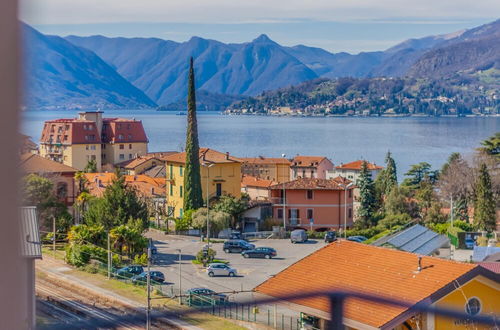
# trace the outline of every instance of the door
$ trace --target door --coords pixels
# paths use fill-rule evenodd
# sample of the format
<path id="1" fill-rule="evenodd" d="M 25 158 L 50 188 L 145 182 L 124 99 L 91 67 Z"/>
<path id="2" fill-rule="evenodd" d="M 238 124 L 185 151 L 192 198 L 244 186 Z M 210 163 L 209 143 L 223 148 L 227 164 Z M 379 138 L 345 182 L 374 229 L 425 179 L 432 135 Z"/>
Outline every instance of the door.
<path id="1" fill-rule="evenodd" d="M 219 197 L 222 195 L 222 185 L 221 183 L 217 183 L 216 186 L 216 196 Z"/>

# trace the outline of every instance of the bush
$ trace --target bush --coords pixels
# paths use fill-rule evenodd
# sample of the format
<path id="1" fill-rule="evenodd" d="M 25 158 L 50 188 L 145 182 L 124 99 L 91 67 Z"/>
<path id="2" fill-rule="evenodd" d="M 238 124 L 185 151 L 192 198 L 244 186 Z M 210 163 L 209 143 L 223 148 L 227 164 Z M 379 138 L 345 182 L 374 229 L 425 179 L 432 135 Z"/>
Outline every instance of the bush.
<path id="1" fill-rule="evenodd" d="M 272 231 L 274 226 L 283 226 L 283 221 L 278 220 L 280 219 L 271 218 L 273 217 L 268 217 L 261 224 L 259 229 L 262 231 Z"/>
<path id="2" fill-rule="evenodd" d="M 401 226 L 406 224 L 410 222 L 411 221 L 411 217 L 407 214 L 390 214 L 385 217 L 381 220 L 379 221 L 377 226 L 382 230 L 391 229 L 397 226 Z"/>
<path id="3" fill-rule="evenodd" d="M 89 273 L 94 274 L 98 273 L 99 270 L 95 265 L 89 264 L 82 267 L 82 270 Z"/>
<path id="4" fill-rule="evenodd" d="M 134 257 L 133 262 L 135 264 L 144 266 L 147 265 L 148 259 L 147 254 L 143 253 L 144 254 L 137 255 Z"/>
<path id="5" fill-rule="evenodd" d="M 346 233 L 347 237 L 352 236 L 363 236 L 367 238 L 370 238 L 378 234 L 384 230 L 379 227 L 369 227 L 371 228 L 361 229 L 357 229 L 347 230 Z"/>
<path id="6" fill-rule="evenodd" d="M 77 267 L 82 267 L 87 264 L 90 260 L 90 256 L 87 252 L 86 254 L 82 245 L 74 244 L 69 244 L 66 248 L 66 254 L 65 258 L 67 263 L 73 265 Z"/>
<path id="7" fill-rule="evenodd" d="M 201 262 L 204 266 L 209 263 L 213 262 L 213 259 L 214 261 L 216 255 L 216 251 L 210 248 L 206 251 L 206 254 L 205 254 L 203 249 L 198 252 L 196 256 L 196 259 L 200 264 Z"/>

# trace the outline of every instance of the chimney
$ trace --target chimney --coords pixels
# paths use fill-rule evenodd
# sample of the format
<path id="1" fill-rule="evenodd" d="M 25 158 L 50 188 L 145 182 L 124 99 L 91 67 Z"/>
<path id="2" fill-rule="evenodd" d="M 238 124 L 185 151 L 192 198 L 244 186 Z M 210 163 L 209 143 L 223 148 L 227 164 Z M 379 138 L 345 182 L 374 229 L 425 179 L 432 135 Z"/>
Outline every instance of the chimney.
<path id="1" fill-rule="evenodd" d="M 229 152 L 226 152 L 226 160 L 229 160 Z"/>
<path id="2" fill-rule="evenodd" d="M 418 263 L 417 272 L 420 272 L 422 269 L 422 256 L 418 256 Z"/>

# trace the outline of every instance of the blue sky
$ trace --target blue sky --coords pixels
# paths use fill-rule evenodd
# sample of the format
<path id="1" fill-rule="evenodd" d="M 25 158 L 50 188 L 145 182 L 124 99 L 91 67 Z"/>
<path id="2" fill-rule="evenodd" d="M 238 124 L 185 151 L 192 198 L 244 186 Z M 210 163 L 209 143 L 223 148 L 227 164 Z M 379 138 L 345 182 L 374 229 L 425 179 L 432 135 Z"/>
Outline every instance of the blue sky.
<path id="1" fill-rule="evenodd" d="M 134 37 L 155 37 L 183 42 L 195 36 L 227 42 L 238 43 L 250 41 L 263 33 L 280 44 L 289 46 L 299 44 L 320 47 L 333 52 L 347 51 L 353 53 L 386 49 L 403 40 L 438 34 L 445 34 L 490 22 L 496 19 L 491 13 L 500 13 L 500 1 L 479 0 L 472 2 L 468 0 L 422 0 L 416 1 L 396 0 L 380 0 L 376 1 L 360 0 L 316 0 L 312 1 L 278 0 L 229 1 L 225 0 L 61 0 L 22 0 L 20 18 L 44 33 L 62 35 L 96 35 Z"/>

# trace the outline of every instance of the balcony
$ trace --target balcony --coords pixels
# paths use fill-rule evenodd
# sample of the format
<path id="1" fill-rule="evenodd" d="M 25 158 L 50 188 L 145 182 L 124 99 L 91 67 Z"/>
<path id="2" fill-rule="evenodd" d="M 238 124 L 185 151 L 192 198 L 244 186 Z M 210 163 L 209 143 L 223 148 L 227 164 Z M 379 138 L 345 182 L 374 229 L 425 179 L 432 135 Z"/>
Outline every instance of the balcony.
<path id="1" fill-rule="evenodd" d="M 289 225 L 292 226 L 297 226 L 301 224 L 301 219 L 299 218 L 290 218 L 289 221 Z"/>
<path id="2" fill-rule="evenodd" d="M 287 199 L 286 198 L 276 197 L 271 197 L 270 199 L 271 203 L 276 204 L 281 204 L 285 203 L 285 204 L 287 203 Z"/>

